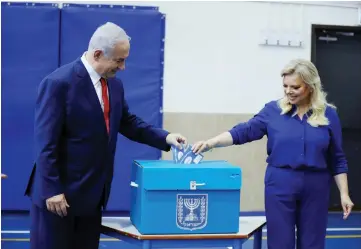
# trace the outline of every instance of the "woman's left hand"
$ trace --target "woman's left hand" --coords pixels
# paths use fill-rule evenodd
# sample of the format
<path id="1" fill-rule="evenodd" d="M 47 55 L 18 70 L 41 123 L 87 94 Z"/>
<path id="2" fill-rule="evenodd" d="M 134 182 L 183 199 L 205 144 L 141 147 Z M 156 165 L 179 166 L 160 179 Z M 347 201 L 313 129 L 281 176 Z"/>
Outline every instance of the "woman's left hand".
<path id="1" fill-rule="evenodd" d="M 344 212 L 343 219 L 347 219 L 350 214 L 352 209 L 354 205 L 349 196 L 350 195 L 341 195 L 341 204 Z"/>

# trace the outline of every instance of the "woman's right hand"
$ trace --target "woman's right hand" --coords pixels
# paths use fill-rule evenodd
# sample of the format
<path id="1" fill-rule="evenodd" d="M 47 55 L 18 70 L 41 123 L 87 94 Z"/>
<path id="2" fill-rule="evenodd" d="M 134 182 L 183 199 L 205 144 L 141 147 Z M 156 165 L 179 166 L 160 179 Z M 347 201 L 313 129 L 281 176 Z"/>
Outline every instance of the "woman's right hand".
<path id="1" fill-rule="evenodd" d="M 206 152 L 212 149 L 213 147 L 213 146 L 210 140 L 206 140 L 208 141 L 199 141 L 193 144 L 192 149 L 192 151 L 196 154 L 203 153 L 201 152 Z"/>
<path id="2" fill-rule="evenodd" d="M 195 143 L 192 147 L 192 151 L 196 154 L 198 154 L 202 152 L 206 152 L 214 148 L 226 147 L 229 146 L 233 145 L 233 139 L 230 133 L 228 132 L 223 132 L 217 136 L 212 138 L 205 141 L 200 141 Z"/>

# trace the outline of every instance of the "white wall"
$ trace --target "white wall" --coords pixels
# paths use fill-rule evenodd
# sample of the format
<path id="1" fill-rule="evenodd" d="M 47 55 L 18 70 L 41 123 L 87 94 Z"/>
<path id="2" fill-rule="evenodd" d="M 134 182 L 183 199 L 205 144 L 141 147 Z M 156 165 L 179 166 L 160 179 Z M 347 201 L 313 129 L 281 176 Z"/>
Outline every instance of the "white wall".
<path id="1" fill-rule="evenodd" d="M 238 113 L 253 113 L 258 111 L 266 101 L 280 97 L 282 93 L 280 72 L 285 63 L 294 58 L 300 57 L 310 59 L 311 43 L 311 24 L 355 25 L 357 21 L 357 8 L 330 7 L 309 5 L 283 4 L 255 2 L 163 2 L 158 4 L 160 10 L 166 14 L 167 21 L 166 36 L 164 92 L 164 112 Z M 259 45 L 261 30 L 273 29 L 275 33 L 281 35 L 288 31 L 299 31 L 304 42 L 304 48 L 265 47 Z"/>
<path id="2" fill-rule="evenodd" d="M 165 69 L 164 76 L 164 112 L 223 113 L 256 113 L 268 101 L 282 96 L 282 86 L 280 72 L 285 63 L 294 58 L 303 58 L 310 59 L 311 52 L 311 24 L 356 25 L 358 18 L 358 11 L 356 6 L 361 6 L 361 3 L 339 2 L 305 2 L 299 1 L 295 3 L 273 2 L 228 2 L 156 1 L 134 2 L 118 1 L 120 2 L 101 2 L 111 4 L 139 5 L 158 6 L 160 11 L 166 15 Z M 275 47 L 258 45 L 262 37 L 268 34 L 272 34 L 274 39 L 286 39 L 290 37 L 294 41 L 303 40 L 303 48 Z"/>

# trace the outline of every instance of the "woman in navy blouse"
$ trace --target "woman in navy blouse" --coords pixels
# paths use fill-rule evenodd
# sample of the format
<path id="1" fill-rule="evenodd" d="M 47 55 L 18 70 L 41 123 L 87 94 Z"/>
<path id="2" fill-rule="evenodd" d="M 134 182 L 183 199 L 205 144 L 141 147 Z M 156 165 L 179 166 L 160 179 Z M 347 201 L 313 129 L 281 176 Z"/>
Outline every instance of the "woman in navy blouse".
<path id="1" fill-rule="evenodd" d="M 348 165 L 342 147 L 342 138 L 340 121 L 335 107 L 326 101 L 326 95 L 323 91 L 318 71 L 312 63 L 306 60 L 298 59 L 290 62 L 282 71 L 283 85 L 285 95 L 281 100 L 268 102 L 262 110 L 247 122 L 236 125 L 232 129 L 206 141 L 201 141 L 194 144 L 192 149 L 196 153 L 205 152 L 213 148 L 244 144 L 261 138 L 266 135 L 268 139 L 267 143 L 268 165 L 265 176 L 265 210 L 267 221 L 267 235 L 268 249 L 290 249 L 295 247 L 295 225 L 297 229 L 297 249 L 324 249 L 328 211 L 330 185 L 333 176 L 340 191 L 341 201 L 344 212 L 344 220 L 350 214 L 353 204 L 349 196 L 347 178 Z"/>

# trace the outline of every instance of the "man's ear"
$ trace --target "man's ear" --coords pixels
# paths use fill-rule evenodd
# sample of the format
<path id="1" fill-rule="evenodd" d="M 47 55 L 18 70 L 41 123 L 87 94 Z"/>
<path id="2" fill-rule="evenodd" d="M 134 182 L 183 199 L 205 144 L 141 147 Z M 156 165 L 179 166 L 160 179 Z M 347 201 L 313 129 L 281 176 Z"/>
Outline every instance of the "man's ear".
<path id="1" fill-rule="evenodd" d="M 94 60 L 98 61 L 103 55 L 103 51 L 99 50 L 95 50 L 93 54 Z"/>

